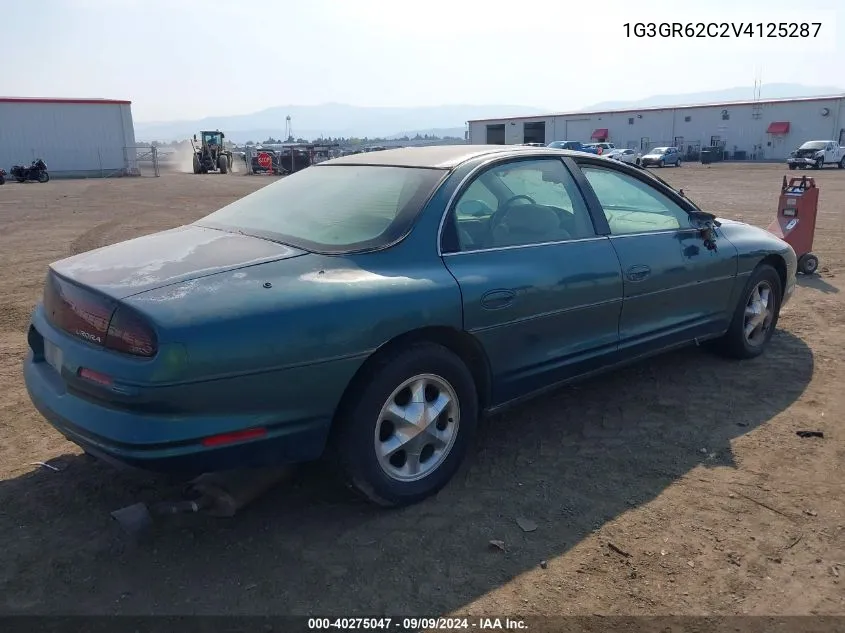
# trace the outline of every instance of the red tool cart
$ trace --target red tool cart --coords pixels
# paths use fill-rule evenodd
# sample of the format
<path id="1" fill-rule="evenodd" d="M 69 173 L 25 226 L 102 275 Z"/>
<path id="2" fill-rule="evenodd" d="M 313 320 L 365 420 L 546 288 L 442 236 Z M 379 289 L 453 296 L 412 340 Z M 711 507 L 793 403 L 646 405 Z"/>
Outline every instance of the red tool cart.
<path id="1" fill-rule="evenodd" d="M 818 258 L 812 251 L 818 208 L 819 190 L 815 184 L 814 178 L 805 176 L 789 178 L 784 176 L 778 207 L 776 220 L 770 224 L 767 230 L 790 244 L 798 257 L 798 271 L 806 275 L 810 275 L 816 272 L 819 262 Z"/>

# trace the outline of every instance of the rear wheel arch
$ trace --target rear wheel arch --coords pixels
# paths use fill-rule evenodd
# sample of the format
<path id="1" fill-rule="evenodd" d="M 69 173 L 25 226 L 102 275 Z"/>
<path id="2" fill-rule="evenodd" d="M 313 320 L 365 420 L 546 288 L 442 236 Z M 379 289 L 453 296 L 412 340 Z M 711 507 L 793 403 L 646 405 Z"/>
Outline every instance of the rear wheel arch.
<path id="1" fill-rule="evenodd" d="M 397 336 L 378 347 L 365 361 L 356 372 L 345 389 L 335 412 L 335 418 L 352 403 L 361 386 L 375 370 L 381 362 L 404 349 L 408 348 L 415 344 L 428 342 L 441 345 L 456 355 L 463 361 L 474 379 L 478 396 L 478 407 L 480 412 L 487 408 L 491 399 L 491 374 L 487 355 L 480 343 L 470 334 L 465 331 L 445 326 L 432 326 L 413 330 Z"/>

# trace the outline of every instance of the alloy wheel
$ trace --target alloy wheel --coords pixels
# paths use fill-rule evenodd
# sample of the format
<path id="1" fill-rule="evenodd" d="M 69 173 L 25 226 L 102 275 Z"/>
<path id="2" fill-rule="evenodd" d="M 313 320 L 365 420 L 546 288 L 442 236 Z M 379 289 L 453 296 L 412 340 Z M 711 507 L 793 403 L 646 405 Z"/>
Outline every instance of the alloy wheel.
<path id="1" fill-rule="evenodd" d="M 382 408 L 375 428 L 374 445 L 379 464 L 386 475 L 395 480 L 405 482 L 417 481 L 431 474 L 445 461 L 456 441 L 460 419 L 460 408 L 457 395 L 453 387 L 442 377 L 432 374 L 420 374 L 408 379 L 395 389 Z"/>
<path id="2" fill-rule="evenodd" d="M 766 281 L 760 281 L 749 295 L 744 314 L 744 335 L 748 344 L 755 347 L 763 344 L 766 339 L 774 317 L 773 301 L 774 297 L 771 285 Z"/>

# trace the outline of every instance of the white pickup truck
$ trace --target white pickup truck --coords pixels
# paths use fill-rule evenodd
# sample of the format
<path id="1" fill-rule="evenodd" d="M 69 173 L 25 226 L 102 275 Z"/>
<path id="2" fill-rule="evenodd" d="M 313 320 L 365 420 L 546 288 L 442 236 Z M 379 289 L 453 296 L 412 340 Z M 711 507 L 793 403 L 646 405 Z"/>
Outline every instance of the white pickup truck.
<path id="1" fill-rule="evenodd" d="M 820 169 L 826 165 L 836 165 L 840 168 L 845 169 L 845 147 L 841 147 L 838 142 L 830 140 L 816 140 L 805 142 L 797 150 L 793 151 L 787 159 L 788 169 L 806 168 L 811 167 L 815 169 Z"/>

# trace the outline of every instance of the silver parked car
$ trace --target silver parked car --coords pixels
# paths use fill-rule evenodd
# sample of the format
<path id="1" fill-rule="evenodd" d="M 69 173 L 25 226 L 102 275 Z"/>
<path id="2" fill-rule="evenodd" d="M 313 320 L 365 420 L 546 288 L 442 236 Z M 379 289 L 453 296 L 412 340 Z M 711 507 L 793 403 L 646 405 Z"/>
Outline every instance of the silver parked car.
<path id="1" fill-rule="evenodd" d="M 662 167 L 670 165 L 680 167 L 682 163 L 681 151 L 676 147 L 657 147 L 652 149 L 641 158 L 641 166 L 646 167 L 653 166 Z"/>

